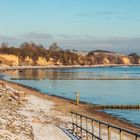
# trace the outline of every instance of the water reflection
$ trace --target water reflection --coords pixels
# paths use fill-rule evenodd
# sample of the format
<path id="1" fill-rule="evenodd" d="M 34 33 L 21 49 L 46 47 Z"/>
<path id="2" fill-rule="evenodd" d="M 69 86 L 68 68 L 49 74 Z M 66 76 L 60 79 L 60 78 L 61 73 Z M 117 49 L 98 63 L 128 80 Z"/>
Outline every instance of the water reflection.
<path id="1" fill-rule="evenodd" d="M 34 69 L 18 70 L 14 70 L 6 71 L 7 74 L 12 75 L 12 80 L 43 80 L 47 79 L 52 80 L 140 80 L 140 72 L 139 74 L 140 67 L 131 67 L 125 68 L 125 69 L 121 67 L 109 68 L 105 67 L 107 68 L 84 68 L 74 69 L 76 68 L 70 69 Z"/>
<path id="2" fill-rule="evenodd" d="M 9 75 L 10 75 L 12 80 L 45 80 L 46 78 L 46 71 L 43 69 L 30 69 L 26 70 L 11 70 L 4 72 Z"/>

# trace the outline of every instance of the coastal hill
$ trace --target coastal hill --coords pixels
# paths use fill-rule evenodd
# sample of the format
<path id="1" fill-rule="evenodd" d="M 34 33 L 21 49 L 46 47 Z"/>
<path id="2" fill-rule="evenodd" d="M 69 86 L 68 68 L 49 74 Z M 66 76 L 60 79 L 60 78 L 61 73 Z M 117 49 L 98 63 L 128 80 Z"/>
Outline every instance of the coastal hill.
<path id="1" fill-rule="evenodd" d="M 58 47 L 56 43 L 53 43 L 49 48 L 49 49 L 44 48 L 42 45 L 38 45 L 34 43 L 30 43 L 26 42 L 22 44 L 18 48 L 14 47 L 10 47 L 6 44 L 5 43 L 1 44 L 0 49 L 0 65 L 5 66 L 3 65 L 10 66 L 36 66 L 51 66 L 56 65 L 61 66 L 65 65 L 66 66 L 79 65 L 83 66 L 88 65 L 90 66 L 95 65 L 100 65 L 119 64 L 129 65 L 132 64 L 140 64 L 140 56 L 135 53 L 132 53 L 128 55 L 121 54 L 119 53 L 102 50 L 95 50 L 88 52 L 81 52 L 74 50 L 63 50 L 62 48 Z"/>

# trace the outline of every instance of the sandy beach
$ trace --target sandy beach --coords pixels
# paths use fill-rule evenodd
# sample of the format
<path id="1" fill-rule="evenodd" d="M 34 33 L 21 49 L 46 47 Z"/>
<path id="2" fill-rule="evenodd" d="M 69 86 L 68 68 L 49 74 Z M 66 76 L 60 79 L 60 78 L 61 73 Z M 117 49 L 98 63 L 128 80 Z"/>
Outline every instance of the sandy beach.
<path id="1" fill-rule="evenodd" d="M 58 127 L 62 127 L 69 128 L 68 124 L 71 118 L 70 118 L 68 114 L 67 116 L 63 113 L 56 110 L 55 109 L 55 103 L 51 101 L 50 101 L 29 93 L 30 92 L 32 91 L 28 90 L 24 91 L 22 87 L 16 85 L 17 88 L 14 87 L 16 86 L 12 84 L 8 84 L 4 82 L 4 86 L 5 84 L 8 92 L 4 93 L 4 96 L 1 92 L 1 98 L 3 98 L 4 99 L 0 103 L 5 103 L 5 106 L 8 105 L 8 104 L 3 101 L 8 99 L 9 100 L 9 104 L 10 106 L 4 107 L 1 106 L 1 108 L 0 121 L 2 126 L 0 129 L 0 139 L 4 140 L 8 139 L 13 140 L 56 140 L 54 139 L 61 140 L 67 140 L 71 139 Z M 20 98 L 18 94 L 14 95 L 13 95 L 12 91 L 14 91 L 14 93 L 19 93 L 20 91 Z M 2 86 L 0 87 L 1 91 L 5 89 Z M 8 107 L 13 107 L 12 110 Z M 3 81 L 0 82 L 3 83 Z"/>
<path id="2" fill-rule="evenodd" d="M 10 70 L 26 69 L 54 69 L 57 68 L 55 69 L 62 68 L 87 68 L 92 67 L 90 68 L 99 67 L 117 67 L 121 66 L 119 67 L 125 66 L 123 67 L 131 66 L 129 67 L 136 66 L 140 66 L 140 64 L 100 64 L 98 65 L 82 65 L 84 66 L 80 65 L 68 65 L 70 66 L 64 65 L 54 65 L 40 66 L 5 66 L 7 65 L 3 66 L 3 64 L 0 68 L 1 71 Z"/>
<path id="3" fill-rule="evenodd" d="M 140 133 L 140 128 L 133 125 L 125 121 L 112 116 L 103 112 L 99 111 L 87 104 L 81 103 L 77 106 L 74 101 L 72 101 L 65 99 L 40 93 L 39 91 L 29 88 L 19 84 L 14 83 L 1 80 L 0 82 L 6 84 L 7 87 L 19 93 L 17 98 L 16 98 L 13 103 L 13 98 L 8 98 L 8 100 L 12 100 L 12 102 L 8 101 L 11 107 L 13 106 L 11 114 L 10 109 L 6 101 L 6 104 L 7 108 L 3 108 L 1 104 L 1 112 L 5 112 L 5 114 L 1 114 L 0 117 L 0 121 L 2 121 L 2 117 L 6 114 L 7 121 L 8 120 L 10 120 L 9 116 L 10 117 L 14 120 L 13 122 L 9 121 L 9 123 L 3 124 L 5 128 L 6 129 L 0 128 L 0 138 L 3 140 L 7 137 L 11 140 L 16 140 L 25 140 L 23 139 L 30 140 L 56 140 L 54 139 L 61 140 L 68 140 L 71 138 L 63 132 L 59 127 L 69 129 L 71 128 L 71 123 L 70 125 L 71 120 L 70 111 L 74 111 L 94 118 L 102 121 L 116 125 L 123 128 L 126 128 L 133 131 L 134 132 Z M 15 132 L 10 131 L 14 128 Z M 7 115 L 7 109 L 10 116 Z M 22 128 L 18 128 L 23 126 L 26 128 Z M 3 104 L 2 100 L 0 103 Z M 15 116 L 19 116 L 17 117 L 15 119 Z M 25 131 L 27 128 L 27 132 Z M 3 97 L 3 95 L 0 96 Z"/>

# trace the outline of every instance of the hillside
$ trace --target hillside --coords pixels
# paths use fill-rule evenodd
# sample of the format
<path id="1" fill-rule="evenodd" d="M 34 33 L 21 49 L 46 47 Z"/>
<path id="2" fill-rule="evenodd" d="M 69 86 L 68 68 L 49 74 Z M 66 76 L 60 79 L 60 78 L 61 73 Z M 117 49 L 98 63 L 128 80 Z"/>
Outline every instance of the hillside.
<path id="1" fill-rule="evenodd" d="M 19 48 L 11 47 L 9 47 L 4 44 L 1 45 L 0 50 L 0 65 L 13 66 L 35 66 L 33 65 L 38 66 L 63 65 L 67 66 L 76 65 L 83 65 L 81 66 L 88 65 L 96 65 L 105 64 L 103 65 L 110 64 L 127 64 L 125 65 L 134 64 L 140 64 L 140 56 L 139 56 L 135 53 L 133 53 L 129 55 L 120 54 L 115 52 L 112 52 L 101 50 L 90 51 L 90 52 L 86 54 L 86 53 L 75 52 L 68 50 L 64 50 L 58 47 L 56 43 L 52 44 L 49 49 L 45 49 L 42 45 L 37 45 L 34 43 L 23 43 Z"/>

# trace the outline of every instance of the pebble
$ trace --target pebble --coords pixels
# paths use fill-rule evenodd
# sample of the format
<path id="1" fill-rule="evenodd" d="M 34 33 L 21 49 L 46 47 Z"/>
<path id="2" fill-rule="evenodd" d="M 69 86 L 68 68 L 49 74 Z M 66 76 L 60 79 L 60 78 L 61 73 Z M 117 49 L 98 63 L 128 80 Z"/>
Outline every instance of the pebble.
<path id="1" fill-rule="evenodd" d="M 25 116 L 18 113 L 17 109 L 21 107 L 24 103 L 20 97 L 20 95 L 21 93 L 11 88 L 8 88 L 8 89 L 0 84 L 0 140 L 32 140 L 34 139 L 33 130 L 32 132 L 32 127 Z"/>
<path id="2" fill-rule="evenodd" d="M 33 123 L 46 125 L 50 124 L 56 126 L 62 126 L 66 128 L 70 127 L 68 122 L 65 122 L 56 116 L 49 114 L 48 114 L 43 110 L 29 109 L 29 107 L 26 111 L 24 107 L 27 102 L 24 97 L 26 95 L 23 92 L 15 90 L 8 86 L 8 90 L 6 87 L 7 86 L 2 86 L 0 82 L 0 140 L 34 140 L 33 128 L 32 125 Z M 27 114 L 21 113 L 23 108 L 23 112 L 25 112 L 31 115 L 31 119 L 30 119 L 25 115 Z"/>

